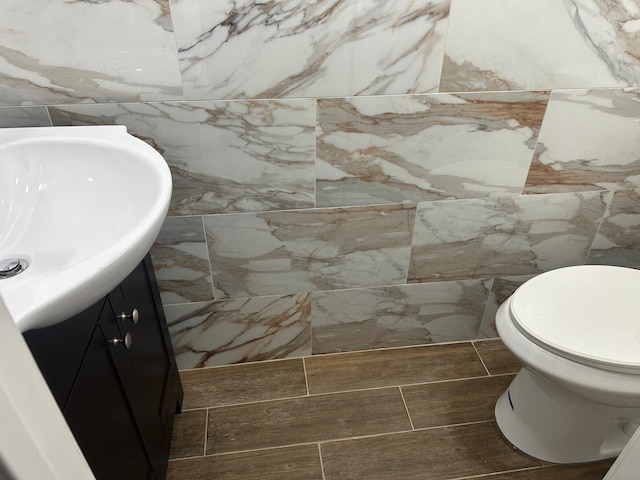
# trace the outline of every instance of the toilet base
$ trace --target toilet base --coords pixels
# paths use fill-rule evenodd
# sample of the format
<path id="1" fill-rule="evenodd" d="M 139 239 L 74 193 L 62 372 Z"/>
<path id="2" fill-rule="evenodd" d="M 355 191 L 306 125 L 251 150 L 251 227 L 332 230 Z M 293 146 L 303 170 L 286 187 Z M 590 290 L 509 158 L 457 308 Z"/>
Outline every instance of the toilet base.
<path id="1" fill-rule="evenodd" d="M 540 375 L 524 367 L 514 379 L 507 390 L 499 399 L 495 408 L 496 421 L 503 435 L 516 447 L 528 455 L 544 461 L 556 463 L 583 463 L 617 456 L 629 440 L 631 427 L 637 424 L 636 419 L 640 418 L 640 408 L 621 408 L 588 402 L 560 389 Z"/>

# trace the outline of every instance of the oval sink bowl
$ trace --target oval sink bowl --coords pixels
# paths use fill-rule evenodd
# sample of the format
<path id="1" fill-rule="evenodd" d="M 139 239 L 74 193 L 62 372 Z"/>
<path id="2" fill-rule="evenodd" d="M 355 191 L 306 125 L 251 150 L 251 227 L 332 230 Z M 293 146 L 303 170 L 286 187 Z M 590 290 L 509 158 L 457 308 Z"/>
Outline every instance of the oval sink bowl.
<path id="1" fill-rule="evenodd" d="M 0 129 L 0 294 L 20 331 L 49 326 L 71 317 L 97 301 L 118 285 L 145 256 L 157 236 L 167 212 L 171 194 L 171 176 L 168 166 L 160 154 L 144 142 L 128 134 L 124 126 L 89 126 Z"/>

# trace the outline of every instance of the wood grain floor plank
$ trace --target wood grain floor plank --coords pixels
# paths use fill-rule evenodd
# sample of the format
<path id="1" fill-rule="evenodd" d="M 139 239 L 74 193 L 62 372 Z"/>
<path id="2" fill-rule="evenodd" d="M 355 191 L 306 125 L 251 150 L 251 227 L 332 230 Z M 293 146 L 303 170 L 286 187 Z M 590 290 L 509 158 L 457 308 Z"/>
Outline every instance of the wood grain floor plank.
<path id="1" fill-rule="evenodd" d="M 488 477 L 475 477 L 479 480 L 602 480 L 612 464 L 614 460 L 607 460 L 607 461 L 581 465 L 553 466 L 546 466 L 529 470 L 499 474 Z M 474 479 L 472 476 L 469 480 Z"/>
<path id="2" fill-rule="evenodd" d="M 471 344 L 457 344 L 426 346 L 311 357 L 305 359 L 307 375 L 310 393 L 325 393 L 366 388 L 370 388 L 481 376 L 485 376 L 486 372 Z"/>
<path id="3" fill-rule="evenodd" d="M 236 480 L 323 480 L 319 454 L 317 445 L 298 446 L 238 453 L 234 454 L 210 456 L 169 462 L 167 480 L 211 480 L 215 479 Z"/>
<path id="4" fill-rule="evenodd" d="M 494 409 L 497 399 L 507 388 L 514 376 L 513 375 L 463 380 L 401 387 L 414 428 L 425 428 L 489 420 L 494 419 Z"/>
<path id="5" fill-rule="evenodd" d="M 395 388 L 315 396 L 211 409 L 209 411 L 207 454 L 307 443 L 330 439 L 344 438 L 407 430 L 411 428 L 399 389 Z"/>
<path id="6" fill-rule="evenodd" d="M 198 456 L 204 456 L 204 447 L 206 428 L 206 416 L 207 410 L 199 410 L 185 411 L 175 416 L 170 453 L 170 459 Z"/>
<path id="7" fill-rule="evenodd" d="M 503 439 L 495 425 L 491 422 L 477 424 L 448 427 L 358 439 L 321 443 L 321 454 L 326 480 L 360 480 L 365 479 L 388 480 L 441 480 L 539 466 L 539 462 L 516 451 Z"/>
<path id="8" fill-rule="evenodd" d="M 232 404 L 298 396 L 307 394 L 303 362 L 301 358 L 286 360 L 220 367 L 206 368 L 179 372 L 184 390 L 184 409 L 201 408 Z"/>
<path id="9" fill-rule="evenodd" d="M 522 366 L 518 359 L 506 348 L 500 339 L 491 340 L 477 341 L 474 344 L 480 356 L 487 367 L 491 375 L 514 373 L 518 372 Z"/>

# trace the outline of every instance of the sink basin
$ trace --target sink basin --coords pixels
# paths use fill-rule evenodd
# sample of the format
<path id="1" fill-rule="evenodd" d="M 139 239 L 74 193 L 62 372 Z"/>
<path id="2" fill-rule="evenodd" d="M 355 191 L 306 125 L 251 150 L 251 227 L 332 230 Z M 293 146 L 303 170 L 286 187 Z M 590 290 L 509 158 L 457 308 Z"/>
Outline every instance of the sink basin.
<path id="1" fill-rule="evenodd" d="M 0 294 L 20 331 L 49 326 L 75 315 L 104 296 L 122 281 L 144 257 L 157 236 L 167 212 L 171 194 L 171 174 L 162 156 L 146 143 L 128 134 L 124 126 L 89 126 L 0 129 L 0 278 Z M 12 276 L 1 272 L 13 270 L 22 272 Z M 22 259 L 23 265 L 17 265 L 17 259 Z"/>

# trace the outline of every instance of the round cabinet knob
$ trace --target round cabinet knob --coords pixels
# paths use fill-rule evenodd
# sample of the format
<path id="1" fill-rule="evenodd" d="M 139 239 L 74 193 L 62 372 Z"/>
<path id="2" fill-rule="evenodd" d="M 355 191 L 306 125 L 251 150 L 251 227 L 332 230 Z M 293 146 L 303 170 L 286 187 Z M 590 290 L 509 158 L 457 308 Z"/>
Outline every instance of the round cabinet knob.
<path id="1" fill-rule="evenodd" d="M 134 308 L 131 314 L 124 313 L 124 312 L 117 316 L 116 318 L 122 321 L 130 320 L 135 324 L 137 324 L 139 320 L 139 313 L 137 309 L 138 308 Z"/>
<path id="2" fill-rule="evenodd" d="M 125 349 L 130 349 L 132 345 L 132 335 L 129 333 L 127 333 L 124 338 L 125 339 L 119 338 L 114 338 L 111 340 L 109 340 L 109 343 L 113 344 L 114 346 L 123 345 L 127 348 Z"/>

